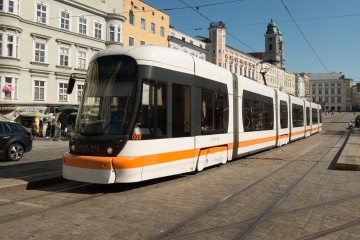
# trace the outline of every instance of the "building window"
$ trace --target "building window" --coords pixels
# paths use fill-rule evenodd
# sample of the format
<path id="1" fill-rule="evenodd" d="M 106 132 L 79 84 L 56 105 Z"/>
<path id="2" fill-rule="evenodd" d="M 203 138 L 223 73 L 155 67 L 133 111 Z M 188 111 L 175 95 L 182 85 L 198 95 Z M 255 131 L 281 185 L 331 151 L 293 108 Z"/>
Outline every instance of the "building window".
<path id="1" fill-rule="evenodd" d="M 338 103 L 341 103 L 341 96 L 338 96 Z"/>
<path id="2" fill-rule="evenodd" d="M 331 99 L 331 103 L 334 103 L 335 101 L 335 97 L 332 96 Z"/>
<path id="3" fill-rule="evenodd" d="M 341 94 L 341 84 L 337 84 L 337 93 L 340 94 Z"/>
<path id="4" fill-rule="evenodd" d="M 132 10 L 131 12 L 130 10 L 129 15 L 129 24 L 134 25 L 135 25 L 135 17 Z"/>
<path id="5" fill-rule="evenodd" d="M 140 45 L 145 45 L 145 41 L 140 41 Z"/>
<path id="6" fill-rule="evenodd" d="M 3 56 L 2 49 L 4 48 L 2 47 L 3 41 L 3 35 L 4 34 L 0 33 L 0 56 Z"/>
<path id="7" fill-rule="evenodd" d="M 160 27 L 160 36 L 163 37 L 165 36 L 165 31 L 163 27 Z"/>
<path id="8" fill-rule="evenodd" d="M 59 83 L 59 101 L 68 101 L 67 92 L 67 85 L 69 84 L 65 83 Z"/>
<path id="9" fill-rule="evenodd" d="M 9 0 L 8 3 L 9 4 L 8 7 L 8 12 L 13 13 L 14 13 L 14 0 Z"/>
<path id="10" fill-rule="evenodd" d="M 154 33 L 155 35 L 155 31 L 156 25 L 154 23 L 151 23 L 151 33 Z"/>
<path id="11" fill-rule="evenodd" d="M 331 94 L 335 94 L 335 88 L 334 84 L 331 84 Z"/>
<path id="12" fill-rule="evenodd" d="M 81 69 L 86 69 L 86 52 L 84 51 L 79 51 L 78 54 L 78 68 Z"/>
<path id="13" fill-rule="evenodd" d="M 0 11 L 3 11 L 3 0 L 0 0 Z"/>
<path id="14" fill-rule="evenodd" d="M 77 85 L 77 103 L 80 103 L 82 98 L 84 89 L 84 85 L 79 85 L 81 84 Z"/>
<path id="15" fill-rule="evenodd" d="M 60 66 L 69 66 L 69 48 L 64 47 L 60 47 Z"/>
<path id="16" fill-rule="evenodd" d="M 117 27 L 117 42 L 121 42 L 121 28 L 119 27 Z"/>
<path id="17" fill-rule="evenodd" d="M 319 84 L 318 89 L 318 94 L 322 94 L 322 85 Z"/>
<path id="18" fill-rule="evenodd" d="M 13 90 L 10 92 L 0 92 L 0 96 L 3 96 L 3 99 L 8 100 L 16 100 L 17 98 L 17 78 L 11 77 L 2 77 L 0 74 L 0 87 L 3 88 L 4 86 L 8 86 L 12 88 Z"/>
<path id="19" fill-rule="evenodd" d="M 61 29 L 68 30 L 70 29 L 70 13 L 69 13 L 65 11 L 61 11 Z"/>
<path id="20" fill-rule="evenodd" d="M 114 42 L 115 42 L 115 27 L 114 26 L 110 26 L 109 29 L 109 41 Z"/>
<path id="21" fill-rule="evenodd" d="M 129 46 L 133 46 L 134 44 L 134 38 L 133 37 L 129 37 Z"/>
<path id="22" fill-rule="evenodd" d="M 44 101 L 45 99 L 45 81 L 43 81 L 35 80 L 34 85 L 34 100 L 37 101 Z"/>
<path id="23" fill-rule="evenodd" d="M 87 33 L 87 19 L 83 17 L 79 17 L 79 33 L 86 35 Z"/>
<path id="24" fill-rule="evenodd" d="M 44 63 L 45 63 L 45 44 L 40 42 L 36 42 L 35 45 L 35 62 Z"/>
<path id="25" fill-rule="evenodd" d="M 46 24 L 47 7 L 48 6 L 41 4 L 43 3 L 37 3 L 37 18 L 36 20 L 37 22 Z"/>
<path id="26" fill-rule="evenodd" d="M 101 39 L 102 37 L 102 24 L 100 23 L 95 22 L 94 27 L 94 37 L 98 39 Z"/>
<path id="27" fill-rule="evenodd" d="M 14 35 L 0 33 L 0 56 L 4 56 L 8 57 L 17 58 L 18 56 L 18 37 Z"/>
<path id="28" fill-rule="evenodd" d="M 145 30 L 146 28 L 146 24 L 145 19 L 141 18 L 141 29 Z"/>

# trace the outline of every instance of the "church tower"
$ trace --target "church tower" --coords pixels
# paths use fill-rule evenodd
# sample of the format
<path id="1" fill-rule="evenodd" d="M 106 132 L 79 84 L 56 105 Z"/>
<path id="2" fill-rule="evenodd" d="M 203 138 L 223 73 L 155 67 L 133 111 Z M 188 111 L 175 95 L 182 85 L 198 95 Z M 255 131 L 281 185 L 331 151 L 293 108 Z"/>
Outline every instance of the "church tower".
<path id="1" fill-rule="evenodd" d="M 263 60 L 272 64 L 275 65 L 280 68 L 284 68 L 284 44 L 281 32 L 271 18 L 271 20 L 267 26 L 267 30 L 265 36 L 265 52 L 263 56 Z"/>
<path id="2" fill-rule="evenodd" d="M 209 30 L 210 48 L 209 59 L 212 63 L 217 65 L 221 67 L 225 67 L 225 60 L 226 38 L 226 28 L 224 23 L 220 21 L 221 22 L 214 22 L 210 24 Z"/>

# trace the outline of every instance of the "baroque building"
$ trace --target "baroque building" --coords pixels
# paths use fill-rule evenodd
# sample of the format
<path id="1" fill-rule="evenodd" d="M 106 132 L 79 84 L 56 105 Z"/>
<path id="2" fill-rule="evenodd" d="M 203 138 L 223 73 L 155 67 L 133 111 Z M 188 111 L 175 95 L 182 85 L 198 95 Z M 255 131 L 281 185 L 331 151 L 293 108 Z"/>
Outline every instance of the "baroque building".
<path id="1" fill-rule="evenodd" d="M 122 38 L 123 24 L 126 19 L 121 13 L 123 5 L 116 0 L 79 0 L 75 1 L 67 0 L 28 0 L 24 1 L 16 0 L 0 0 L 0 90 L 0 113 L 5 115 L 12 120 L 22 111 L 27 109 L 39 111 L 50 111 L 57 106 L 73 104 L 77 105 L 81 98 L 85 83 L 78 81 L 74 91 L 70 96 L 66 92 L 69 75 L 73 73 L 85 73 L 90 59 L 94 54 L 103 49 L 123 45 Z"/>
<path id="2" fill-rule="evenodd" d="M 168 46 L 168 40 L 167 38 L 169 34 L 170 17 L 165 13 L 147 4 L 140 0 L 123 0 L 123 6 L 124 14 L 127 18 L 123 25 L 124 26 L 123 37 L 124 46 L 143 45 L 149 45 Z"/>
<path id="3" fill-rule="evenodd" d="M 198 39 L 192 37 L 175 29 L 171 27 L 170 28 L 170 33 L 168 37 L 168 44 L 169 48 L 178 49 L 178 50 L 186 52 L 193 56 L 197 57 L 201 59 L 206 60 L 206 58 L 208 50 L 205 49 L 206 44 Z"/>
<path id="4" fill-rule="evenodd" d="M 264 52 L 250 53 L 246 53 L 227 45 L 226 42 L 226 28 L 225 23 L 219 22 L 211 23 L 209 29 L 209 38 L 198 37 L 196 38 L 206 43 L 206 48 L 208 51 L 207 60 L 232 72 L 252 79 L 261 83 L 280 90 L 289 94 L 296 95 L 295 88 L 295 74 L 284 69 L 284 43 L 282 39 L 282 35 L 280 31 L 273 21 L 272 19 L 268 25 L 265 37 L 266 47 Z"/>
<path id="5" fill-rule="evenodd" d="M 280 31 L 273 20 L 271 19 L 267 26 L 267 30 L 265 34 L 265 52 L 263 56 L 263 60 L 272 64 L 278 67 L 279 68 L 284 68 L 284 43 L 281 32 Z"/>

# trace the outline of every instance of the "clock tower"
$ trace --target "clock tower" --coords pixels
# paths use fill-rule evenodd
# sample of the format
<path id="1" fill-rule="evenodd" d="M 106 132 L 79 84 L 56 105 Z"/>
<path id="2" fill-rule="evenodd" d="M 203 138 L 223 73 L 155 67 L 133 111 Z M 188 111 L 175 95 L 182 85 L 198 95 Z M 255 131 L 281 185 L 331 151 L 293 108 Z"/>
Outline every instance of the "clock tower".
<path id="1" fill-rule="evenodd" d="M 281 32 L 272 19 L 271 20 L 267 26 L 267 30 L 265 36 L 265 52 L 263 56 L 263 60 L 272 64 L 275 65 L 280 68 L 284 68 L 284 44 Z"/>

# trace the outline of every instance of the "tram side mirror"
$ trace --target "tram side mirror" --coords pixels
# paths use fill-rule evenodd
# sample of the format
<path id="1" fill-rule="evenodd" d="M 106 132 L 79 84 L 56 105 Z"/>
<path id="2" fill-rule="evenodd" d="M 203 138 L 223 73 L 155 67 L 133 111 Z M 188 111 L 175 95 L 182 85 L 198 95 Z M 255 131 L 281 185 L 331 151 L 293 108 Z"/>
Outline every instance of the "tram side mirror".
<path id="1" fill-rule="evenodd" d="M 68 82 L 67 93 L 67 94 L 71 94 L 73 90 L 75 83 L 76 79 L 71 75 Z"/>

